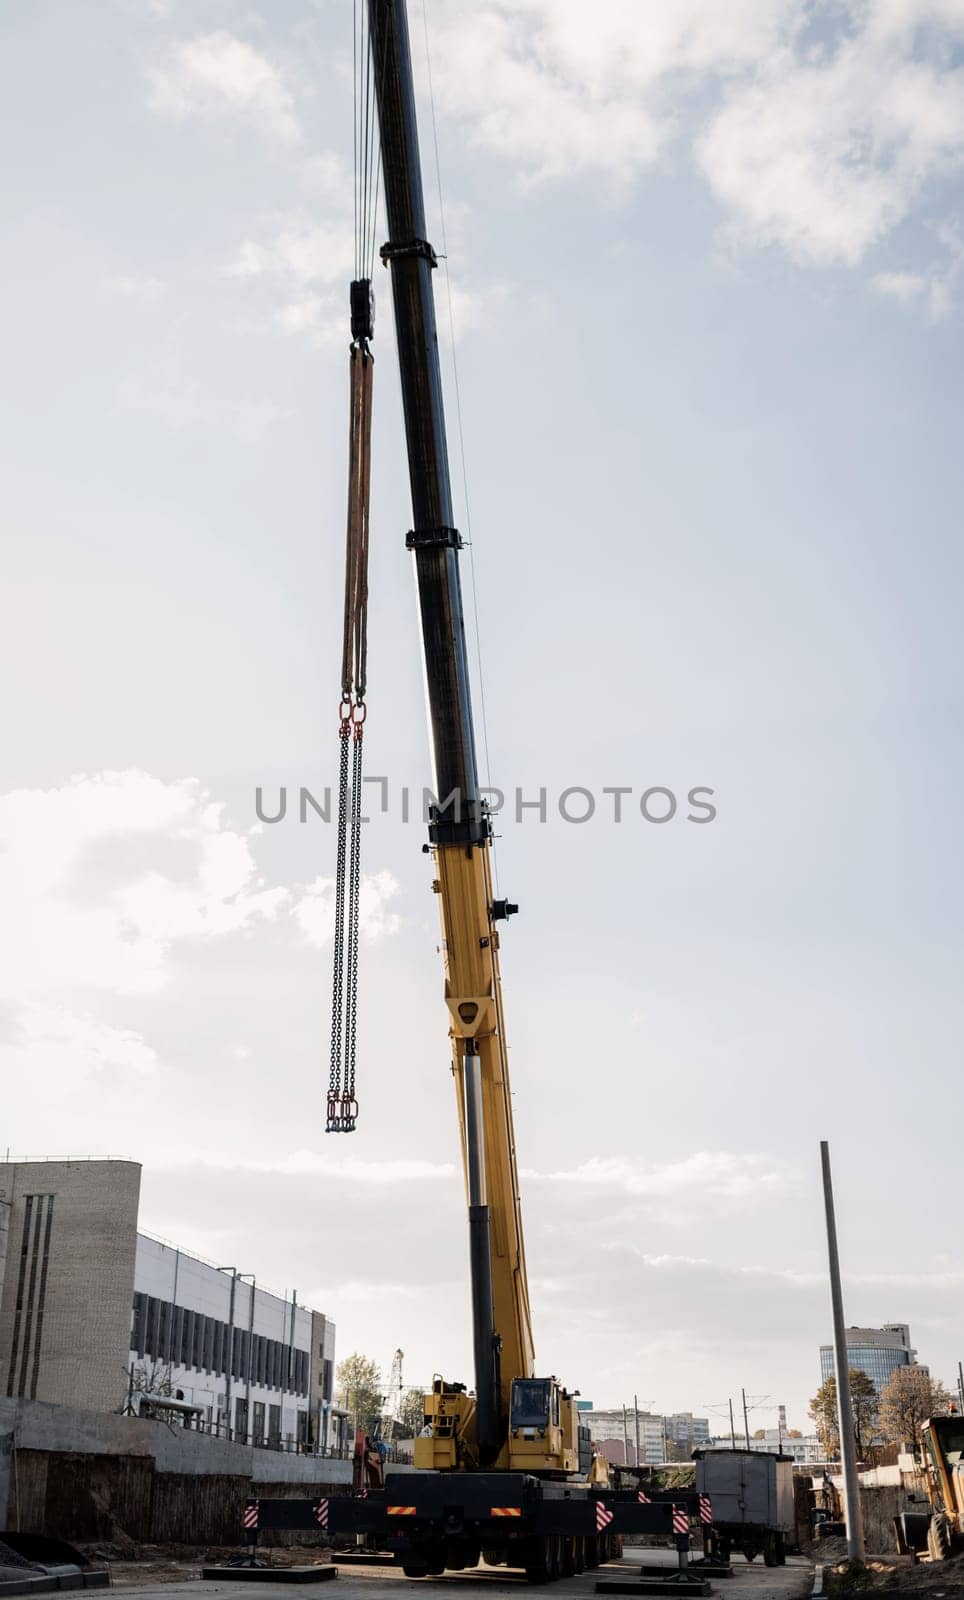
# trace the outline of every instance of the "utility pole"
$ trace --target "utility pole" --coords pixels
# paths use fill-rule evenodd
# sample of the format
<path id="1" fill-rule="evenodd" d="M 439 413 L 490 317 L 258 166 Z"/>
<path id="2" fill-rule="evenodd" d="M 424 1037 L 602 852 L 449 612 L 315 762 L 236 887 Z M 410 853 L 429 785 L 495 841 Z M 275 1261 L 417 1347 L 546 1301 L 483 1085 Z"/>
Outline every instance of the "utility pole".
<path id="1" fill-rule="evenodd" d="M 625 1466 L 629 1464 L 629 1441 L 627 1415 L 627 1409 L 624 1403 L 622 1409 L 623 1423 L 624 1461 Z"/>
<path id="2" fill-rule="evenodd" d="M 741 1388 L 742 1406 L 743 1410 L 746 1447 L 748 1451 L 751 1449 L 749 1428 L 748 1423 L 748 1412 L 745 1388 Z"/>
<path id="3" fill-rule="evenodd" d="M 638 1468 L 640 1464 L 640 1426 L 639 1419 L 638 1398 L 634 1393 L 635 1444 L 635 1463 Z"/>
<path id="4" fill-rule="evenodd" d="M 828 1248 L 828 1257 L 832 1307 L 839 1432 L 844 1484 L 844 1504 L 849 1560 L 863 1562 L 865 1552 L 857 1470 L 855 1435 L 849 1380 L 849 1371 L 832 1182 L 829 1145 L 827 1141 L 821 1141 L 820 1147 Z"/>
<path id="5" fill-rule="evenodd" d="M 239 1274 L 240 1278 L 251 1278 L 247 1352 L 245 1364 L 245 1437 L 242 1442 L 247 1443 L 249 1437 L 254 1444 L 254 1440 L 251 1395 L 252 1372 L 254 1345 L 254 1331 L 256 1284 L 256 1277 L 252 1274 Z"/>
<path id="6" fill-rule="evenodd" d="M 960 1408 L 963 1416 L 964 1414 L 964 1366 L 959 1360 L 958 1367 L 958 1388 Z"/>
<path id="7" fill-rule="evenodd" d="M 729 1401 L 730 1428 L 731 1436 L 731 1448 L 736 1451 L 735 1430 L 733 1403 L 732 1398 Z"/>
<path id="8" fill-rule="evenodd" d="M 236 1287 L 238 1272 L 237 1267 L 219 1267 L 217 1271 L 231 1273 L 231 1280 L 227 1342 L 227 1351 L 224 1358 L 225 1376 L 225 1409 L 227 1430 L 226 1437 L 231 1441 L 232 1431 L 231 1402 L 232 1398 L 232 1374 L 234 1355 L 234 1326 Z"/>

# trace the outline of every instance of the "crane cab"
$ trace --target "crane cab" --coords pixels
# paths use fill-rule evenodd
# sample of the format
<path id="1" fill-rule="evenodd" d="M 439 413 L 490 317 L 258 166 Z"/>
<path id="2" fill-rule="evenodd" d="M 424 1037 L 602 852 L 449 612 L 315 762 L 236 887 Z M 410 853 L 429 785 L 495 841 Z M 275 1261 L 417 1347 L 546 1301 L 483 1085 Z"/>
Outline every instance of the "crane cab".
<path id="1" fill-rule="evenodd" d="M 517 1378 L 511 1383 L 509 1428 L 509 1468 L 538 1474 L 552 1473 L 569 1474 L 579 1471 L 580 1461 L 577 1411 L 574 1398 L 553 1378 Z"/>

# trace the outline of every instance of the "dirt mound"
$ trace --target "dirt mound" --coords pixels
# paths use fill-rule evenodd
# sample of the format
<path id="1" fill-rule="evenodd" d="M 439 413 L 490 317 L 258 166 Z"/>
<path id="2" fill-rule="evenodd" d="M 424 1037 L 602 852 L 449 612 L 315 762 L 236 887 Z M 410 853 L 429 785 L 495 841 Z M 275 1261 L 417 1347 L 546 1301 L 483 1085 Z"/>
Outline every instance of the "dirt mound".
<path id="1" fill-rule="evenodd" d="M 924 1596 L 932 1600 L 958 1600 L 964 1592 L 964 1554 L 942 1562 L 912 1565 L 906 1558 L 869 1557 L 863 1569 L 853 1568 L 849 1562 L 842 1562 L 825 1573 L 825 1588 L 828 1594 L 844 1595 L 883 1590 L 890 1594 Z"/>

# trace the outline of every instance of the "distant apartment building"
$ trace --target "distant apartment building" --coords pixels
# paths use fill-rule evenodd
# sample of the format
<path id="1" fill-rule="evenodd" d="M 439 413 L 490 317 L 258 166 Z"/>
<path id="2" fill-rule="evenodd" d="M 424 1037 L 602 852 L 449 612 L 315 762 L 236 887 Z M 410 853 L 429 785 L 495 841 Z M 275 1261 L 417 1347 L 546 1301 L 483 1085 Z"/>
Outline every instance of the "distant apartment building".
<path id="1" fill-rule="evenodd" d="M 152 1394 L 192 1424 L 244 1441 L 312 1449 L 341 1447 L 345 1420 L 333 1404 L 335 1325 L 325 1316 L 254 1284 L 250 1276 L 210 1263 L 137 1230 L 141 1165 L 121 1160 L 69 1160 L 53 1162 L 0 1163 L 0 1393 L 96 1410 L 140 1409 Z"/>
<path id="2" fill-rule="evenodd" d="M 710 1430 L 708 1418 L 694 1416 L 692 1412 L 672 1414 L 663 1418 L 664 1429 L 666 1440 L 683 1449 L 691 1450 L 707 1443 L 710 1437 Z"/>
<path id="3" fill-rule="evenodd" d="M 874 1383 L 879 1396 L 897 1368 L 917 1365 L 917 1352 L 911 1345 L 909 1325 L 893 1323 L 877 1328 L 852 1327 L 845 1330 L 849 1368 L 863 1371 Z M 832 1345 L 821 1345 L 820 1350 L 821 1381 L 834 1376 L 834 1354 Z"/>
<path id="4" fill-rule="evenodd" d="M 593 1443 L 613 1464 L 650 1465 L 674 1459 L 688 1459 L 693 1449 L 709 1440 L 709 1419 L 696 1417 L 691 1413 L 678 1413 L 666 1417 L 646 1411 L 636 1412 L 633 1407 L 581 1410 L 580 1421 L 589 1426 Z M 637 1457 L 637 1426 L 639 1448 Z"/>
<path id="5" fill-rule="evenodd" d="M 592 1441 L 600 1452 L 612 1463 L 632 1465 L 661 1462 L 664 1457 L 663 1418 L 652 1413 L 620 1408 L 600 1409 L 582 1413 L 579 1420 L 589 1427 Z M 637 1421 L 638 1425 L 639 1446 L 638 1461 L 636 1451 Z"/>

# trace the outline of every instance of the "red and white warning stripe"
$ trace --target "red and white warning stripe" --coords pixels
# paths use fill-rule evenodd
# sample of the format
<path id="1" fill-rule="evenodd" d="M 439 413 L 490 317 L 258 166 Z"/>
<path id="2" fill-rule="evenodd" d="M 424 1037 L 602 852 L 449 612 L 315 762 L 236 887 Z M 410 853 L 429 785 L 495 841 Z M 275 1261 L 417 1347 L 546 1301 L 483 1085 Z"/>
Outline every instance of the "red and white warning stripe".
<path id="1" fill-rule="evenodd" d="M 614 1514 L 603 1502 L 597 1500 L 595 1508 L 596 1529 L 598 1533 L 604 1532 L 608 1526 L 612 1523 Z"/>
<path id="2" fill-rule="evenodd" d="M 642 1504 L 652 1504 L 650 1497 L 642 1490 L 639 1490 L 637 1496 L 638 1502 Z"/>
<path id="3" fill-rule="evenodd" d="M 244 1528 L 250 1530 L 258 1528 L 259 1518 L 259 1508 L 257 1500 L 246 1503 L 243 1513 L 243 1524 Z"/>
<path id="4" fill-rule="evenodd" d="M 685 1507 L 673 1505 L 673 1532 L 677 1535 L 686 1535 L 689 1531 L 689 1520 L 687 1511 Z"/>
<path id="5" fill-rule="evenodd" d="M 700 1494 L 699 1499 L 699 1513 L 701 1524 L 708 1524 L 712 1523 L 712 1506 L 710 1497 L 704 1494 Z"/>
<path id="6" fill-rule="evenodd" d="M 329 1521 L 329 1502 L 327 1498 L 322 1498 L 316 1503 L 314 1511 L 315 1519 L 321 1529 L 327 1529 Z"/>

